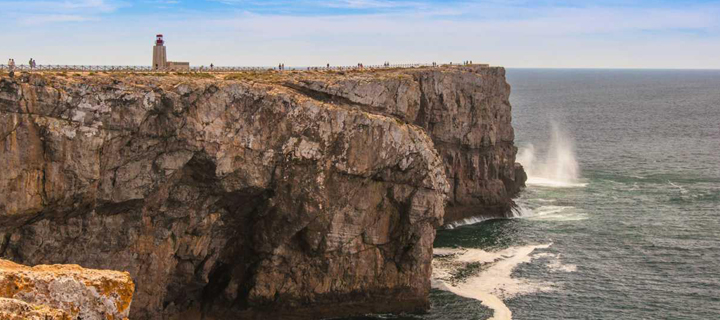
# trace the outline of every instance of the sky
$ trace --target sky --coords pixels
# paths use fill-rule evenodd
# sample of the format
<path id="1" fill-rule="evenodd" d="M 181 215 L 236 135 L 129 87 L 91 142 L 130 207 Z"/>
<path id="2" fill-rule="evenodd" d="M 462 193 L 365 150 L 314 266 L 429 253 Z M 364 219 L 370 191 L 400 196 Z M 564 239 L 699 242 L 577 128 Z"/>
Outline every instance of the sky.
<path id="1" fill-rule="evenodd" d="M 292 0 L 135 0 L 0 0 L 0 64 L 13 57 L 17 63 L 25 63 L 32 57 L 40 64 L 125 65 L 151 65 L 155 34 L 164 34 L 169 61 L 190 61 L 193 66 L 214 64 L 218 66 L 272 66 L 281 62 L 289 66 L 352 65 L 357 64 L 455 62 L 465 61 L 510 67 L 537 68 L 651 68 L 720 69 L 720 1 L 692 0 L 585 0 L 573 1 L 551 0 Z"/>

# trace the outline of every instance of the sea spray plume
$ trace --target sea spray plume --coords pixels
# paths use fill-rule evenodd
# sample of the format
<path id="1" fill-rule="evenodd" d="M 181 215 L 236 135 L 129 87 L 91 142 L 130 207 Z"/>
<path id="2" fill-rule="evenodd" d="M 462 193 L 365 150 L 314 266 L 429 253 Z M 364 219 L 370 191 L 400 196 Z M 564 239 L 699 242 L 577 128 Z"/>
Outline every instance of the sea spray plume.
<path id="1" fill-rule="evenodd" d="M 556 123 L 551 121 L 551 135 L 547 151 L 542 159 L 537 156 L 534 146 L 531 144 L 521 150 L 517 157 L 518 161 L 524 166 L 528 176 L 527 185 L 539 185 L 549 187 L 581 187 L 587 184 L 579 183 L 580 173 L 579 166 L 575 156 L 574 144 L 571 136 Z"/>
<path id="2" fill-rule="evenodd" d="M 574 143 L 568 134 L 560 129 L 556 123 L 551 123 L 552 133 L 552 137 L 549 152 L 545 164 L 546 175 L 554 180 L 571 182 L 576 181 L 579 177 L 579 166 L 575 158 Z"/>

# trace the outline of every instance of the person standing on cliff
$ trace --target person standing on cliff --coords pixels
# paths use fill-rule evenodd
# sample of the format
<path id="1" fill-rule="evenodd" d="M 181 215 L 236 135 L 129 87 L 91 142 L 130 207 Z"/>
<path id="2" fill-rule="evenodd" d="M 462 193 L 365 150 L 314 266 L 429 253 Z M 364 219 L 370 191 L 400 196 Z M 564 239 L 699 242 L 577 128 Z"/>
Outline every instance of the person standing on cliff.
<path id="1" fill-rule="evenodd" d="M 9 59 L 8 63 L 9 77 L 12 78 L 14 77 L 15 63 L 13 59 Z"/>

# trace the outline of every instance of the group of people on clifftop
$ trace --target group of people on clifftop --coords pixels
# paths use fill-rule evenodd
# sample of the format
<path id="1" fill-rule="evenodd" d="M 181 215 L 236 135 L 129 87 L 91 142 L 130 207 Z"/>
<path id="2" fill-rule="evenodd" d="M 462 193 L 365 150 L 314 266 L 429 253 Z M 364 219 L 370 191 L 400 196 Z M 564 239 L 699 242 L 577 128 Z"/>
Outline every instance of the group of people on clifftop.
<path id="1" fill-rule="evenodd" d="M 11 78 L 14 77 L 15 63 L 14 59 L 10 58 L 8 61 L 8 67 L 9 75 Z"/>
<path id="2" fill-rule="evenodd" d="M 7 66 L 8 68 L 9 75 L 11 78 L 14 77 L 15 70 L 17 67 L 15 60 L 13 58 L 9 58 Z M 36 61 L 32 58 L 30 58 L 29 62 L 28 60 L 28 65 L 31 70 L 35 69 L 37 66 Z"/>

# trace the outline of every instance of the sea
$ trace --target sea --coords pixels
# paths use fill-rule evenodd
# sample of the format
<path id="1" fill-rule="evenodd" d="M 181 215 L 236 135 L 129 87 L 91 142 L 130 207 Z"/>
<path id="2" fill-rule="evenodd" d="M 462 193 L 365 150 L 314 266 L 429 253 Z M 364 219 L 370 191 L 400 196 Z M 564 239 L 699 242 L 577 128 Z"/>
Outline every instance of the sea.
<path id="1" fill-rule="evenodd" d="M 720 319 L 720 70 L 507 69 L 507 78 L 512 88 L 511 100 L 519 163 L 524 165 L 529 177 L 526 188 L 519 196 L 514 218 L 481 222 L 438 231 L 434 250 L 431 310 L 425 315 L 381 315 L 374 318 L 404 319 Z"/>

